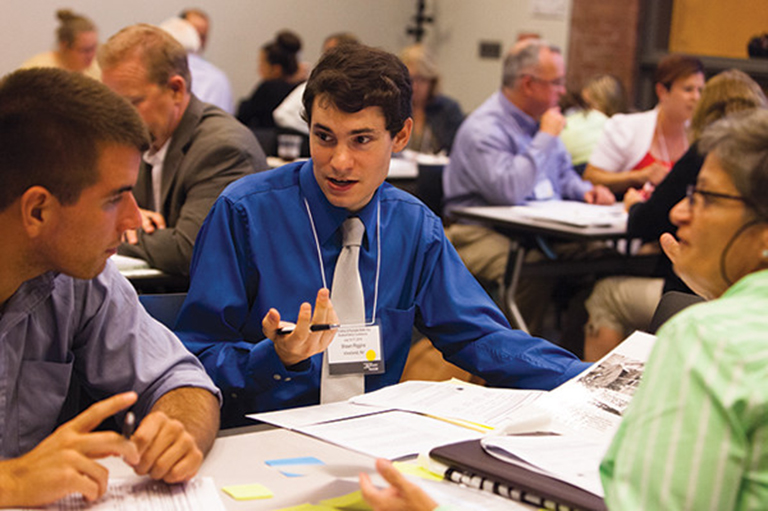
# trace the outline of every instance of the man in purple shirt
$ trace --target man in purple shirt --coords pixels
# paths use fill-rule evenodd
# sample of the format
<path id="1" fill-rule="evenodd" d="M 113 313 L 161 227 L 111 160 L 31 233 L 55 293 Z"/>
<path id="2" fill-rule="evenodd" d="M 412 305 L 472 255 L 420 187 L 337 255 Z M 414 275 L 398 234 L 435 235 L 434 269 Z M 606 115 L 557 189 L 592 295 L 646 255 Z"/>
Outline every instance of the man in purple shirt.
<path id="1" fill-rule="evenodd" d="M 195 358 L 187 352 L 174 335 L 144 312 L 132 288 L 107 259 L 115 253 L 125 230 L 138 227 L 141 218 L 131 191 L 138 172 L 141 152 L 148 144 L 148 134 L 132 105 L 90 78 L 56 69 L 33 69 L 15 72 L 0 82 L 0 172 L 3 176 L 0 203 L 0 369 L 0 507 L 42 506 L 71 493 L 80 493 L 89 501 L 100 497 L 107 489 L 108 472 L 96 459 L 119 454 L 139 474 L 172 483 L 188 480 L 197 472 L 218 431 L 220 394 Z M 99 402 L 57 428 L 68 411 L 65 404 L 71 383 L 81 385 L 84 392 Z M 121 421 L 129 407 L 140 423 L 130 438 L 111 431 L 93 432 L 101 422 L 114 414 Z"/>
<path id="2" fill-rule="evenodd" d="M 572 168 L 570 157 L 558 136 L 566 123 L 558 105 L 559 98 L 565 93 L 565 67 L 560 49 L 541 40 L 526 40 L 514 46 L 505 58 L 502 87 L 464 121 L 456 136 L 450 160 L 443 177 L 445 214 L 449 219 L 454 209 L 471 206 L 514 205 L 533 200 L 566 199 L 602 204 L 613 203 L 614 197 L 607 188 L 584 181 Z M 510 240 L 505 236 L 481 225 L 455 222 L 446 232 L 469 270 L 476 276 L 488 282 L 497 282 L 503 277 L 510 249 Z M 546 306 L 547 299 L 531 300 L 529 296 L 523 296 L 519 303 L 534 332 L 543 312 L 540 304 Z M 519 287 L 525 291 L 526 281 Z"/>

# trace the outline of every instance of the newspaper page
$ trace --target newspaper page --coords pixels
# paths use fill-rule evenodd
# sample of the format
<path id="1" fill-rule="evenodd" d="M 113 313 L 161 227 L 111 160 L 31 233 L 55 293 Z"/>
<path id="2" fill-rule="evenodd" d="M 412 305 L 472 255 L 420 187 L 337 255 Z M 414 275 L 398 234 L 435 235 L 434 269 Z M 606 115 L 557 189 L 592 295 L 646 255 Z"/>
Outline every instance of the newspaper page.
<path id="1" fill-rule="evenodd" d="M 492 435 L 483 439 L 483 448 L 490 454 L 505 461 L 526 466 L 533 470 L 548 474 L 602 496 L 598 470 L 601 461 L 621 420 L 623 414 L 640 382 L 644 368 L 656 338 L 649 334 L 635 332 L 620 345 L 586 371 L 540 398 L 519 414 L 543 418 L 534 424 L 529 422 L 528 432 L 518 424 L 510 423 L 504 429 L 508 435 Z"/>

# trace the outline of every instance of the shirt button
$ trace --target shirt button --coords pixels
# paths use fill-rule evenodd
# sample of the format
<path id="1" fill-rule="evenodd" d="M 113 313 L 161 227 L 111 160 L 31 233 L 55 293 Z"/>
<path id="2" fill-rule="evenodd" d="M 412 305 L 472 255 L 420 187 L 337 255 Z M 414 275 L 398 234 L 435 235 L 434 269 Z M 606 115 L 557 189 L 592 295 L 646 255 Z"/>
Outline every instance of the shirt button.
<path id="1" fill-rule="evenodd" d="M 285 380 L 287 382 L 291 381 L 293 379 L 290 377 L 286 377 Z"/>
<path id="2" fill-rule="evenodd" d="M 282 378 L 280 374 L 274 374 L 273 377 L 274 380 L 280 381 Z"/>

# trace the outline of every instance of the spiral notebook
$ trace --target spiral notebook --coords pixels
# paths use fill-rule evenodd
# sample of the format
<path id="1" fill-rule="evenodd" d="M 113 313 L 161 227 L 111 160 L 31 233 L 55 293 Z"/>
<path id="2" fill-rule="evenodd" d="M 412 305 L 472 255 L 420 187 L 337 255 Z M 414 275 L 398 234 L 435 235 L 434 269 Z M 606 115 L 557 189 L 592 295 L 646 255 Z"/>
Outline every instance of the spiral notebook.
<path id="1" fill-rule="evenodd" d="M 488 454 L 484 451 L 480 440 L 471 440 L 438 447 L 431 450 L 430 457 L 447 467 L 445 479 L 495 493 L 499 495 L 543 508 L 561 511 L 571 510 L 602 511 L 607 509 L 602 498 L 586 490 L 541 473 L 535 472 L 524 467 L 504 462 Z"/>

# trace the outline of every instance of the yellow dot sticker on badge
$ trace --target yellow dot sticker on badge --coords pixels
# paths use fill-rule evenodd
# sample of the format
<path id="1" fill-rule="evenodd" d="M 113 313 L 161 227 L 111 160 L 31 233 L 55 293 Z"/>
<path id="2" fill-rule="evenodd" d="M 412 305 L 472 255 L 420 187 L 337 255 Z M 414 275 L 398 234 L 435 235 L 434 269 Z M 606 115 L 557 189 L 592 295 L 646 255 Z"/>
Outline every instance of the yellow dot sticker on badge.
<path id="1" fill-rule="evenodd" d="M 370 349 L 366 352 L 366 357 L 368 361 L 374 361 L 376 358 L 376 353 L 374 350 Z"/>

